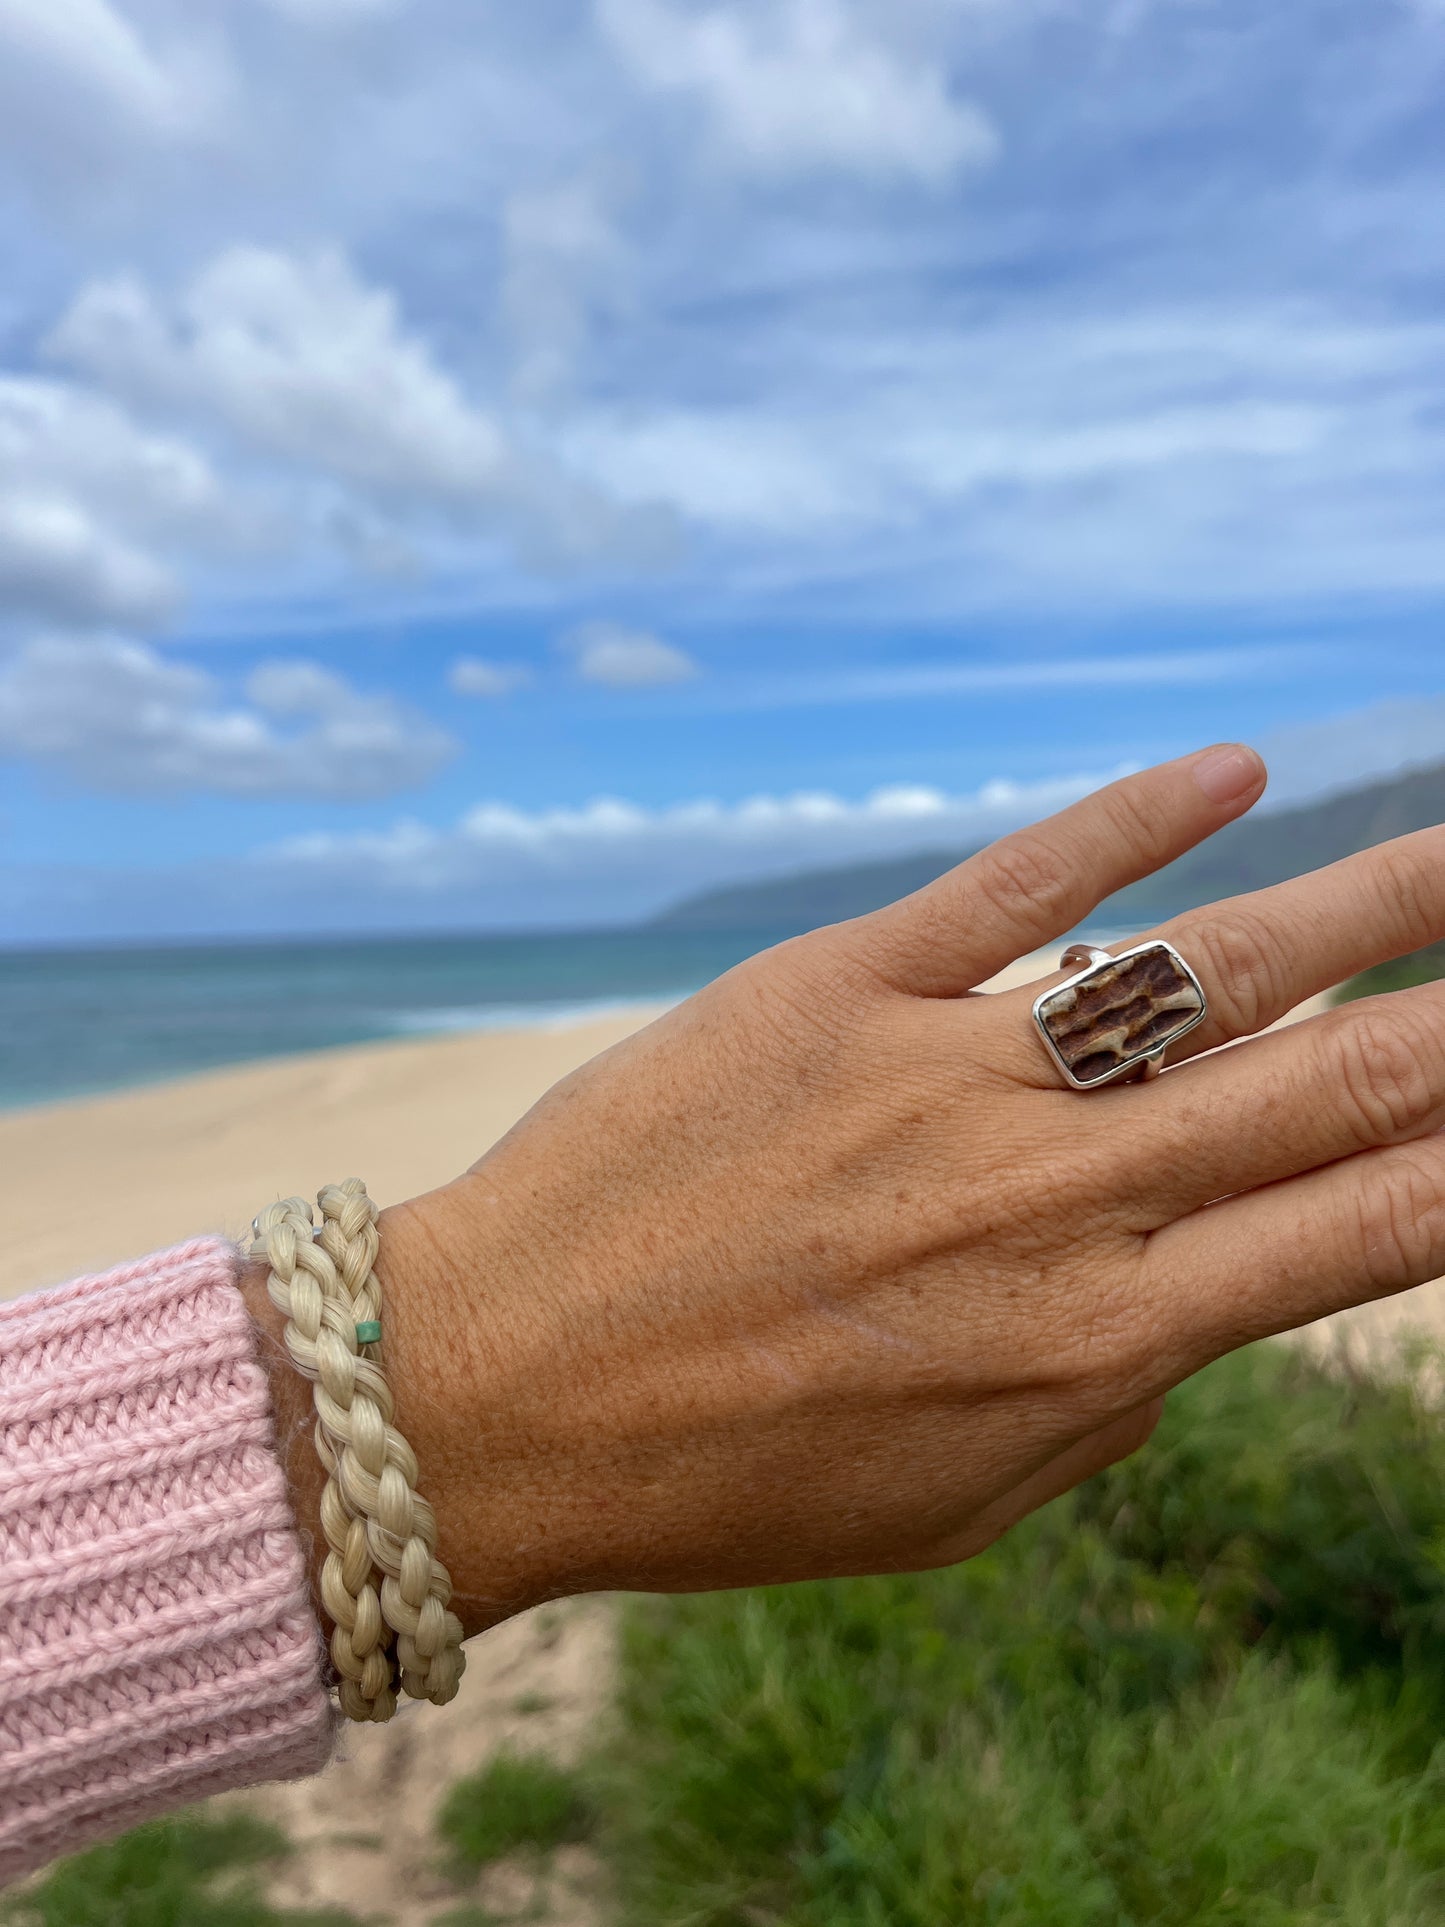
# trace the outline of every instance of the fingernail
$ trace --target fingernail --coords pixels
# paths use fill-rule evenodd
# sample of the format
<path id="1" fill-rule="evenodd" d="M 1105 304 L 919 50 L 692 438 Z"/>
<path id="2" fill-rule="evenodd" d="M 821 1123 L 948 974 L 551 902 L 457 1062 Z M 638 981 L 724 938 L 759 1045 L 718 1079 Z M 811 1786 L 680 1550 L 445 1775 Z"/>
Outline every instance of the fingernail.
<path id="1" fill-rule="evenodd" d="M 1225 804 L 1235 800 L 1258 784 L 1263 773 L 1262 761 L 1255 752 L 1241 745 L 1224 745 L 1203 753 L 1195 763 L 1193 771 L 1197 784 L 1208 799 L 1217 804 Z"/>

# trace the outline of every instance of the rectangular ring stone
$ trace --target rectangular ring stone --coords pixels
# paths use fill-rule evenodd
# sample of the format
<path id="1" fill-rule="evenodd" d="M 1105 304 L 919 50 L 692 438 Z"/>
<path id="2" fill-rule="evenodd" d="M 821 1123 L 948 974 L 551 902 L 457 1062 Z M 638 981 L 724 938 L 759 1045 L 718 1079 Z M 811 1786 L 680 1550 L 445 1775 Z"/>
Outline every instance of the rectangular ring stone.
<path id="1" fill-rule="evenodd" d="M 1107 961 L 1096 964 L 1035 1000 L 1034 1016 L 1045 1042 L 1069 1083 L 1076 1088 L 1090 1088 L 1119 1078 L 1194 1028 L 1205 1016 L 1205 1000 L 1197 978 L 1171 944 L 1158 940 L 1136 946 Z"/>

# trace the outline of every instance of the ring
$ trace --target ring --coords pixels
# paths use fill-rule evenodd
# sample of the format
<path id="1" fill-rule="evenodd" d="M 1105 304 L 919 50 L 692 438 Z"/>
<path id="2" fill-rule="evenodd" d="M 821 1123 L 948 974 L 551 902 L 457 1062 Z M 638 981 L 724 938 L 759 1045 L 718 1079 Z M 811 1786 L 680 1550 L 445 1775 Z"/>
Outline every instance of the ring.
<path id="1" fill-rule="evenodd" d="M 1193 970 L 1169 942 L 1155 939 L 1115 954 L 1091 944 L 1072 943 L 1061 956 L 1061 968 L 1083 963 L 1087 966 L 1062 984 L 1044 992 L 1033 1002 L 1032 1015 L 1049 1054 L 1071 1088 L 1089 1091 L 1134 1075 L 1145 1080 L 1159 1074 L 1167 1048 L 1203 1022 L 1208 1012 L 1203 988 Z"/>

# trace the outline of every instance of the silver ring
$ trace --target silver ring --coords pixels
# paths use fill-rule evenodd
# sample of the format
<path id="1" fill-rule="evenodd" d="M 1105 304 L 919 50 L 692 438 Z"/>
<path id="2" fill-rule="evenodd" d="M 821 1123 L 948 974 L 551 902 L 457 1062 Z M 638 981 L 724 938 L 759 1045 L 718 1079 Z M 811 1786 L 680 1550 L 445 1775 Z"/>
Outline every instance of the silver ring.
<path id="1" fill-rule="evenodd" d="M 1156 938 L 1115 954 L 1087 942 L 1071 944 L 1063 953 L 1060 967 L 1085 966 L 1064 983 L 1042 993 L 1032 1005 L 1033 1019 L 1052 1060 L 1070 1088 L 1089 1091 L 1133 1076 L 1145 1081 L 1159 1074 L 1168 1048 L 1203 1022 L 1208 1009 L 1200 979 L 1170 943 Z"/>

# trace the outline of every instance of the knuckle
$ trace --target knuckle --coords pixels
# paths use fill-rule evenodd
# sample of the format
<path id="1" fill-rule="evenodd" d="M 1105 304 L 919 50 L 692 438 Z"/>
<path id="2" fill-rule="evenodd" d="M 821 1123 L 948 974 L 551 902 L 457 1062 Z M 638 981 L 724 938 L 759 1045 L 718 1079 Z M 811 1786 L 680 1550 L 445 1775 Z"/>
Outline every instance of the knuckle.
<path id="1" fill-rule="evenodd" d="M 907 896 L 859 919 L 853 927 L 866 932 L 871 951 L 898 966 L 908 956 L 927 955 L 950 959 L 959 953 L 961 932 L 967 926 L 957 876 L 951 873 Z M 897 979 L 885 968 L 879 973 L 884 983 L 893 984 Z"/>
<path id="2" fill-rule="evenodd" d="M 1023 830 L 1000 840 L 989 848 L 980 859 L 980 882 L 985 892 L 998 906 L 1011 910 L 1023 908 L 1051 920 L 1067 916 L 1073 905 L 1075 872 L 1061 851 L 1042 835 Z"/>
<path id="3" fill-rule="evenodd" d="M 787 940 L 738 967 L 738 981 L 750 987 L 758 1016 L 776 1031 L 779 1042 L 804 1046 L 822 1037 L 837 1041 L 855 1029 L 876 985 L 860 970 L 850 955 L 835 945 L 820 941 L 812 934 Z"/>
<path id="4" fill-rule="evenodd" d="M 1285 963 L 1277 937 L 1262 917 L 1242 907 L 1232 907 L 1215 913 L 1184 941 L 1198 952 L 1213 1011 L 1230 1030 L 1245 1033 L 1256 1031 L 1280 1012 L 1289 999 L 1285 983 Z"/>
<path id="5" fill-rule="evenodd" d="M 1126 780 L 1099 791 L 1092 799 L 1111 841 L 1132 851 L 1142 860 L 1151 864 L 1162 862 L 1169 852 L 1169 839 L 1166 832 L 1166 819 L 1151 802 L 1137 783 Z"/>
<path id="6" fill-rule="evenodd" d="M 1057 1333 L 1050 1353 L 1057 1368 L 1067 1377 L 1070 1408 L 1081 1422 L 1095 1423 L 1134 1401 L 1137 1387 L 1149 1381 L 1157 1369 L 1161 1340 L 1161 1329 L 1141 1279 L 1126 1266 L 1095 1274 L 1085 1292 L 1071 1294 L 1068 1312 Z"/>
<path id="7" fill-rule="evenodd" d="M 1438 860 L 1424 864 L 1418 838 L 1409 838 L 1382 846 L 1372 853 L 1377 869 L 1380 894 L 1388 901 L 1403 944 L 1411 948 L 1423 947 L 1433 939 L 1439 928 Z"/>
<path id="8" fill-rule="evenodd" d="M 1380 1144 L 1421 1129 L 1430 1121 L 1440 1104 L 1431 1065 L 1435 1054 L 1413 1028 L 1385 1010 L 1349 1014 L 1337 1029 L 1332 1043 L 1334 1080 L 1347 1117 L 1365 1147 Z"/>
<path id="9" fill-rule="evenodd" d="M 1440 1169 L 1426 1159 L 1393 1153 L 1389 1167 L 1360 1185 L 1350 1205 L 1352 1224 L 1348 1227 L 1368 1282 L 1381 1291 L 1430 1275 L 1441 1260 L 1442 1233 L 1445 1229 L 1445 1190 Z"/>

